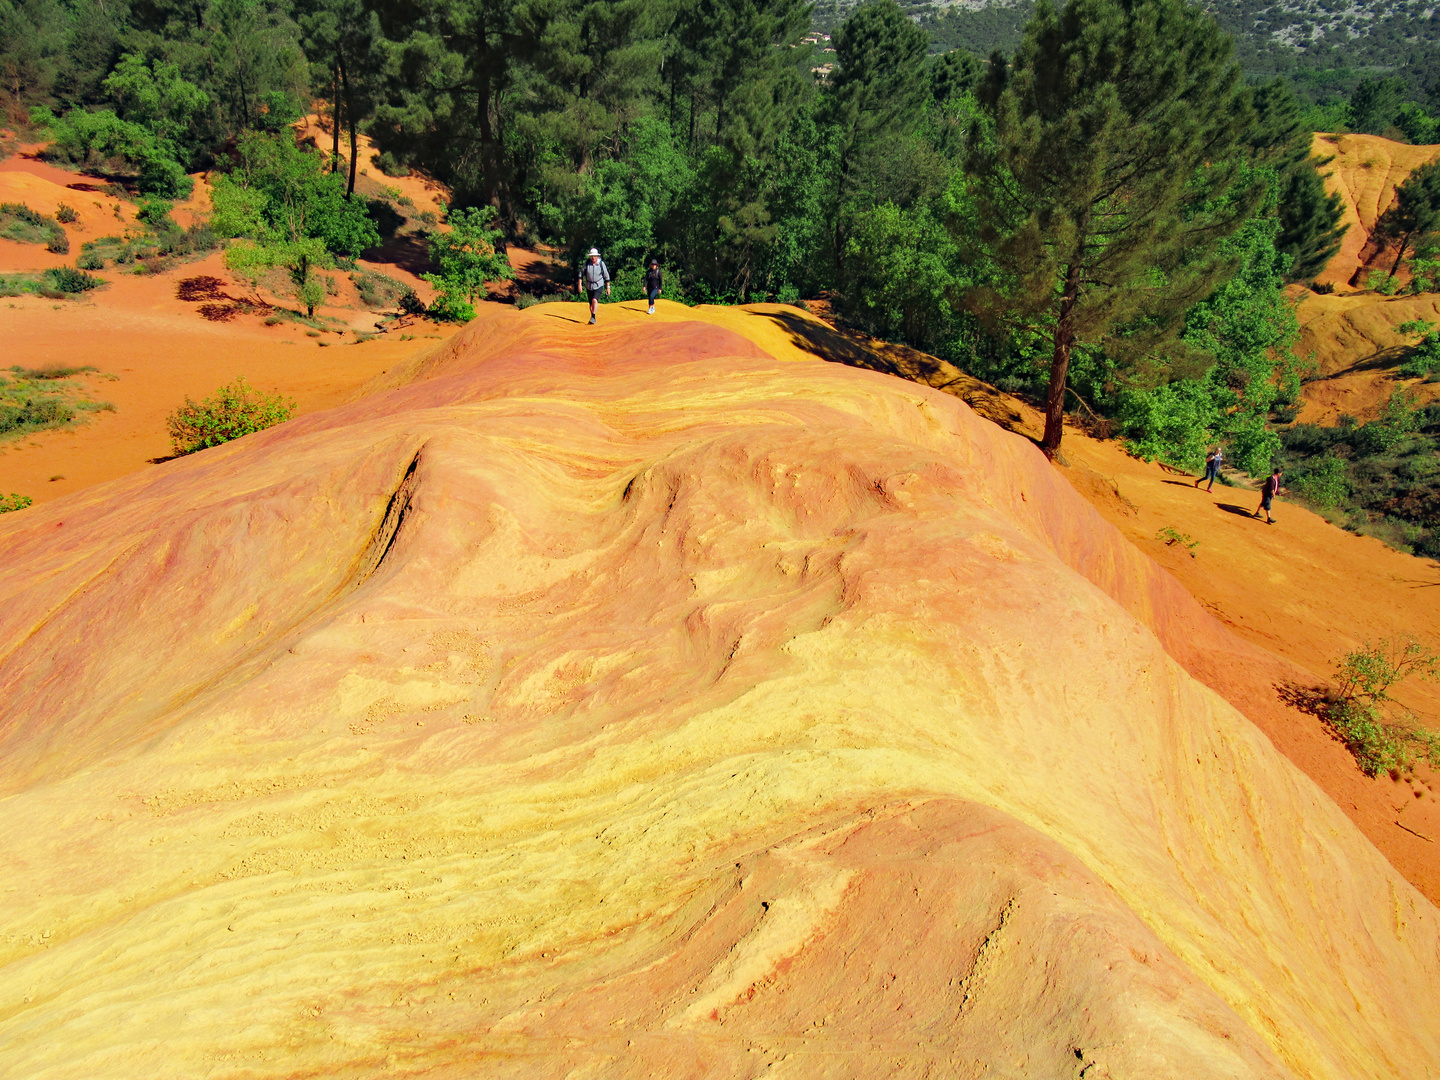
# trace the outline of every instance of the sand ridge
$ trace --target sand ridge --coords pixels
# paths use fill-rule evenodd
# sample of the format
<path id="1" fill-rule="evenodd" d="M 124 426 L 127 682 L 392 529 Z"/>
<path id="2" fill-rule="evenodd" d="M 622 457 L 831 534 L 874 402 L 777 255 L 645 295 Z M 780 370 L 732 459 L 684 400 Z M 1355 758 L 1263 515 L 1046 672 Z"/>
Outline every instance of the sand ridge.
<path id="1" fill-rule="evenodd" d="M 1318 789 L 1222 698 L 1190 676 L 1154 632 L 1220 649 L 1228 637 L 1173 581 L 1105 524 L 1033 447 L 934 390 L 838 365 L 782 359 L 726 328 L 681 316 L 603 318 L 600 335 L 543 309 L 492 310 L 389 391 L 0 520 L 0 675 L 8 689 L 0 742 L 6 850 L 0 1060 L 23 1076 L 366 1075 L 388 1066 L 436 1076 L 501 1075 L 994 1075 L 1353 1076 L 1440 1076 L 1440 918 Z"/>

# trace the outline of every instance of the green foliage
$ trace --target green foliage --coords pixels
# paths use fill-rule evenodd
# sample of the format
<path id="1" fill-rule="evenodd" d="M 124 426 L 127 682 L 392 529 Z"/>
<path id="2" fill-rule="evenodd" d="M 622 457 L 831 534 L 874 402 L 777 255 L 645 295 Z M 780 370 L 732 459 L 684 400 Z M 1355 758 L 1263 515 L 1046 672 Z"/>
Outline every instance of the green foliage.
<path id="1" fill-rule="evenodd" d="M 1196 557 L 1197 540 L 1171 526 L 1164 526 L 1156 533 L 1156 539 L 1169 546 L 1182 546 L 1192 558 Z"/>
<path id="2" fill-rule="evenodd" d="M 355 286 L 362 302 L 371 309 L 396 308 L 406 313 L 423 313 L 424 307 L 411 287 L 386 275 L 368 271 L 358 271 L 350 275 L 350 280 Z"/>
<path id="3" fill-rule="evenodd" d="M 33 504 L 33 499 L 28 496 L 12 493 L 8 495 L 0 495 L 0 513 L 14 512 L 24 509 Z"/>
<path id="4" fill-rule="evenodd" d="M 230 172 L 218 178 L 212 190 L 212 226 L 220 236 L 251 238 L 261 243 L 281 242 L 294 243 L 307 238 L 318 240 L 328 254 L 352 259 L 380 243 L 380 236 L 363 201 L 345 196 L 345 181 L 337 174 L 324 172 L 321 155 L 298 145 L 289 130 L 276 134 L 248 131 L 237 144 L 237 161 Z"/>
<path id="5" fill-rule="evenodd" d="M 1382 135 L 1396 127 L 1402 105 L 1409 90 L 1409 85 L 1406 80 L 1395 76 L 1381 79 L 1367 78 L 1360 81 L 1350 99 L 1348 127 L 1354 131 Z"/>
<path id="6" fill-rule="evenodd" d="M 1264 192 L 1263 179 L 1246 174 L 1237 145 L 1247 128 L 1249 103 L 1225 37 L 1205 14 L 1177 0 L 1150 0 L 1127 7 L 1114 0 L 1071 0 L 1061 12 L 1042 0 L 1010 65 L 992 62 L 986 96 L 995 127 L 993 147 L 978 140 L 969 162 L 978 179 L 980 234 L 994 251 L 1000 279 L 970 294 L 975 312 L 989 322 L 1055 320 L 1044 447 L 1053 453 L 1059 448 L 1068 363 L 1076 342 L 1100 343 L 1117 362 L 1149 357 L 1179 334 L 1186 310 L 1224 278 L 1232 263 L 1220 243 L 1249 217 Z"/>
<path id="7" fill-rule="evenodd" d="M 45 243 L 48 251 L 63 254 L 69 251 L 69 242 L 64 230 L 56 219 L 43 215 L 23 204 L 11 203 L 0 203 L 0 237 L 24 243 Z"/>
<path id="8" fill-rule="evenodd" d="M 167 418 L 167 427 L 175 456 L 181 456 L 221 444 L 267 428 L 291 418 L 296 403 L 279 395 L 265 395 L 251 386 L 242 375 L 201 401 L 197 402 L 187 396 L 184 404 Z"/>
<path id="9" fill-rule="evenodd" d="M 1345 654 L 1335 665 L 1336 686 L 1321 715 L 1350 748 L 1363 772 L 1371 776 L 1410 768 L 1416 758 L 1416 747 L 1433 767 L 1440 767 L 1440 736 L 1418 727 L 1412 714 L 1399 715 L 1389 691 L 1406 677 L 1417 676 L 1433 680 L 1440 678 L 1440 655 L 1414 639 L 1399 641 L 1383 639 L 1376 646 L 1366 642 L 1363 647 Z"/>
<path id="10" fill-rule="evenodd" d="M 56 291 L 72 294 L 78 294 L 98 288 L 106 283 L 101 279 L 82 270 L 68 267 L 46 269 L 45 278 Z"/>
<path id="11" fill-rule="evenodd" d="M 19 436 L 46 429 L 65 426 L 75 421 L 81 412 L 114 408 L 108 404 L 91 401 L 83 397 L 79 389 L 68 381 L 71 377 L 94 369 L 73 367 L 32 370 L 16 365 L 9 369 L 11 378 L 0 378 L 0 437 Z"/>
<path id="12" fill-rule="evenodd" d="M 430 238 L 430 256 L 439 272 L 423 274 L 422 278 L 434 286 L 437 294 L 430 311 L 438 317 L 461 322 L 474 318 L 473 302 L 485 294 L 486 281 L 510 280 L 514 275 L 507 258 L 495 249 L 502 233 L 489 227 L 496 217 L 496 209 L 490 206 L 451 210 L 447 216 L 450 231 L 433 233 Z"/>
<path id="13" fill-rule="evenodd" d="M 292 240 L 274 238 L 259 242 L 233 244 L 225 250 L 226 267 L 246 279 L 257 288 L 268 271 L 274 268 L 282 269 L 287 273 L 294 298 L 306 309 L 307 317 L 313 317 L 315 307 L 323 303 L 326 291 L 316 271 L 334 265 L 322 241 L 314 237 L 303 236 Z"/>
<path id="14" fill-rule="evenodd" d="M 56 213 L 56 220 L 62 224 L 69 224 L 78 221 L 78 213 L 71 207 L 66 204 L 59 204 Z"/>
<path id="15" fill-rule="evenodd" d="M 1428 248 L 1440 239 L 1440 183 L 1440 162 L 1430 162 L 1411 173 L 1396 191 L 1395 204 L 1377 219 L 1376 231 L 1379 235 L 1399 241 L 1399 249 L 1386 281 L 1392 281 L 1407 251 L 1412 245 L 1418 248 Z M 1377 276 L 1373 273 L 1369 276 L 1372 281 Z"/>
<path id="16" fill-rule="evenodd" d="M 1398 328 L 1401 333 L 1420 333 L 1424 335 L 1419 343 L 1409 349 L 1397 371 L 1398 375 L 1403 378 L 1424 378 L 1440 370 L 1440 333 L 1433 332 L 1433 324 L 1417 320 L 1416 322 L 1403 324 Z"/>
<path id="17" fill-rule="evenodd" d="M 159 138 L 142 125 L 125 120 L 109 109 L 90 111 L 75 108 L 58 118 L 43 108 L 32 111 L 32 122 L 46 128 L 52 141 L 43 153 L 49 160 L 74 167 L 81 167 L 103 176 L 135 180 L 141 192 L 165 198 L 187 198 L 193 189 L 193 183 L 177 160 L 175 144 Z"/>
<path id="18" fill-rule="evenodd" d="M 1340 507 L 1350 495 L 1350 487 L 1346 480 L 1346 462 L 1332 454 L 1326 454 L 1318 458 L 1311 459 L 1292 473 L 1288 481 L 1290 488 L 1302 498 L 1323 508 L 1332 509 Z"/>

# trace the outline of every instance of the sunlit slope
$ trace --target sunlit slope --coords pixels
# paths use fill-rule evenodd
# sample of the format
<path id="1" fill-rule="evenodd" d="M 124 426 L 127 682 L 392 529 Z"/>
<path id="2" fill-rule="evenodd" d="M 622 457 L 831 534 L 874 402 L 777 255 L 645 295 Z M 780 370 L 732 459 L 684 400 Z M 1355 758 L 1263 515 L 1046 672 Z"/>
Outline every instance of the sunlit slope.
<path id="1" fill-rule="evenodd" d="M 0 520 L 1 826 L 4 830 L 0 1074 L 19 1077 L 370 1076 L 384 1069 L 424 1076 L 1038 1076 L 1086 1075 L 1400 1077 L 1440 1076 L 1438 914 L 1255 728 L 1166 654 L 1149 625 L 1214 657 L 1233 640 L 1091 509 L 1032 447 L 931 389 L 819 361 L 780 360 L 726 328 L 679 317 L 579 327 L 542 309 L 490 312 L 424 365 L 427 379 Z"/>

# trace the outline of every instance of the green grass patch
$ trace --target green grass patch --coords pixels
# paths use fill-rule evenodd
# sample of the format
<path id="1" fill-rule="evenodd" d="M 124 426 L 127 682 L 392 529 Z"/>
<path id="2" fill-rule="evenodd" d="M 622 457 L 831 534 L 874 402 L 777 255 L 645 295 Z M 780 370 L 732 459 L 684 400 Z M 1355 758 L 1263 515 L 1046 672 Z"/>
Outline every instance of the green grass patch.
<path id="1" fill-rule="evenodd" d="M 0 513 L 12 512 L 24 509 L 32 504 L 33 500 L 28 496 L 12 493 L 8 495 L 0 495 Z"/>
<path id="2" fill-rule="evenodd" d="M 9 375 L 0 375 L 0 438 L 21 436 L 48 429 L 68 426 L 80 420 L 84 414 L 100 411 L 113 411 L 114 406 L 107 402 L 93 400 L 85 396 L 84 388 L 74 381 L 78 376 L 95 372 L 93 367 L 50 367 L 31 369 L 16 365 L 8 369 Z"/>
<path id="3" fill-rule="evenodd" d="M 39 213 L 24 204 L 14 203 L 0 203 L 0 237 L 23 243 L 44 243 L 51 252 L 64 254 L 69 252 L 69 240 L 62 226 L 56 219 Z"/>

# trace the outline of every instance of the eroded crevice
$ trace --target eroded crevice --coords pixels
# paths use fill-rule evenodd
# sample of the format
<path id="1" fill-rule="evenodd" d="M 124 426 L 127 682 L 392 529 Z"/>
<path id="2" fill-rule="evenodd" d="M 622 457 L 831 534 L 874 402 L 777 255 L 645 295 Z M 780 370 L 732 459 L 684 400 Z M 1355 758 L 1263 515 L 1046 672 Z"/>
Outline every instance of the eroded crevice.
<path id="1" fill-rule="evenodd" d="M 358 587 L 373 575 L 385 561 L 410 511 L 414 493 L 418 483 L 416 478 L 418 466 L 424 453 L 423 445 L 413 457 L 392 495 L 381 520 L 361 556 L 347 583 L 349 588 Z"/>

